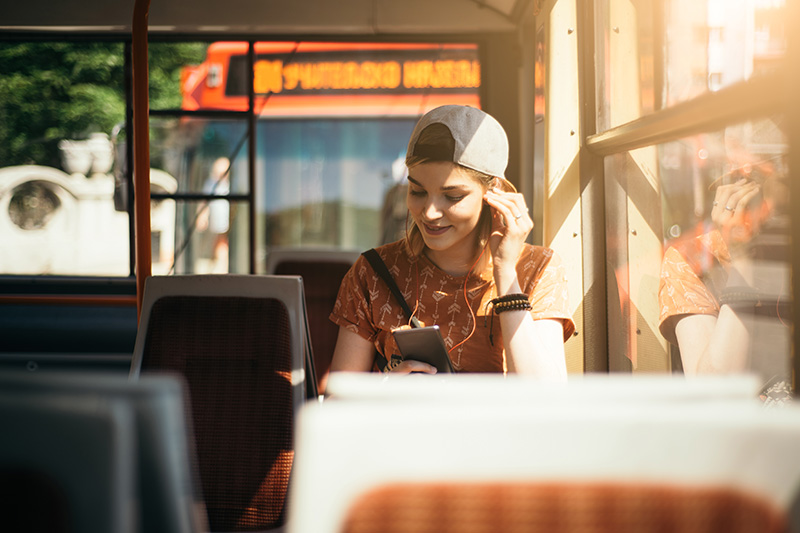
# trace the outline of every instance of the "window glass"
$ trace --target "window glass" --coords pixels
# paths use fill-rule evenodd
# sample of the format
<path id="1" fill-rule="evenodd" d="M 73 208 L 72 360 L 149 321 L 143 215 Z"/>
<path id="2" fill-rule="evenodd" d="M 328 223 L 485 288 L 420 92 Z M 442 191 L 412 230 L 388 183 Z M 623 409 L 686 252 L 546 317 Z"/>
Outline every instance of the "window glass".
<path id="1" fill-rule="evenodd" d="M 245 273 L 249 271 L 248 190 L 249 165 L 247 156 L 249 139 L 246 121 L 197 118 L 193 117 L 167 118 L 151 117 L 151 219 L 153 271 L 157 273 L 187 273 L 236 272 Z"/>
<path id="2" fill-rule="evenodd" d="M 158 218 L 159 214 L 155 209 L 151 212 L 151 226 L 154 237 L 164 248 L 157 253 L 154 244 L 153 253 L 153 271 L 165 274 L 249 273 L 249 204 L 244 201 L 233 201 L 223 198 L 206 201 L 188 201 L 174 202 L 172 208 L 168 206 L 170 200 L 164 201 L 167 205 L 165 211 L 171 210 L 175 217 L 174 227 L 166 224 L 166 232 L 162 233 Z"/>
<path id="3" fill-rule="evenodd" d="M 203 194 L 248 194 L 248 151 L 249 137 L 246 119 L 211 119 L 195 117 L 168 118 L 157 116 L 150 119 L 150 162 L 152 168 L 162 170 L 173 177 L 175 184 L 161 192 Z"/>
<path id="4" fill-rule="evenodd" d="M 599 131 L 631 121 L 660 107 L 663 62 L 662 43 L 664 17 L 656 9 L 656 2 L 645 0 L 606 0 L 598 3 L 597 18 L 597 39 L 595 44 L 599 63 L 596 67 L 602 83 L 598 84 L 597 100 L 598 104 L 598 120 L 597 126 Z"/>
<path id="5" fill-rule="evenodd" d="M 124 152 L 118 142 L 125 119 L 124 52 L 122 43 L 72 42 L 0 42 L 0 199 L 0 274 L 130 275 L 128 213 L 115 209 L 115 172 L 124 166 Z"/>
<path id="6" fill-rule="evenodd" d="M 607 201 L 611 232 L 608 239 L 610 328 L 624 333 L 610 337 L 610 361 L 617 369 L 652 370 L 682 370 L 689 375 L 704 372 L 731 373 L 750 371 L 760 376 L 769 400 L 784 398 L 790 382 L 791 289 L 789 255 L 789 189 L 787 181 L 787 149 L 784 117 L 773 118 L 740 124 L 714 132 L 606 158 Z"/>
<path id="7" fill-rule="evenodd" d="M 149 105 L 151 110 L 199 109 L 193 95 L 204 90 L 216 78 L 213 72 L 208 72 L 206 66 L 203 62 L 209 43 L 193 42 L 167 43 L 163 42 L 150 42 L 148 46 L 149 62 Z"/>
<path id="8" fill-rule="evenodd" d="M 264 176 L 265 184 L 258 203 L 260 223 L 264 225 L 266 246 L 330 246 L 353 249 L 366 249 L 385 242 L 391 242 L 402 236 L 406 219 L 405 148 L 415 123 L 414 118 L 376 119 L 331 119 L 306 121 L 272 120 L 259 122 L 259 147 L 258 174 Z"/>
<path id="9" fill-rule="evenodd" d="M 255 231 L 257 270 L 262 271 L 269 247 L 306 246 L 364 249 L 402 237 L 405 221 L 404 151 L 415 121 L 430 108 L 449 103 L 479 106 L 480 68 L 476 44 L 253 42 L 252 66 L 248 42 L 216 42 L 209 44 L 187 43 L 155 43 L 151 50 L 151 130 L 151 165 L 172 178 L 160 200 L 175 200 L 174 246 L 159 245 L 164 266 L 174 252 L 176 268 L 158 266 L 179 272 L 208 271 L 197 235 L 207 232 L 216 211 L 239 212 L 241 234 L 229 236 L 229 269 L 245 268 L 248 232 Z M 251 228 L 240 212 L 254 209 L 255 228 Z M 250 71 L 253 78 L 253 107 L 248 89 Z M 250 139 L 250 117 L 255 117 L 255 137 Z M 252 142 L 257 160 L 247 160 Z M 190 206 L 193 202 L 210 205 L 206 210 Z M 255 176 L 254 189 L 250 191 L 250 172 Z M 161 242 L 170 233 L 160 231 Z"/>
<path id="10" fill-rule="evenodd" d="M 254 88 L 255 112 L 258 117 L 256 177 L 257 190 L 258 258 L 264 258 L 272 246 L 320 246 L 362 250 L 402 237 L 406 221 L 404 157 L 408 139 L 418 117 L 433 107 L 446 104 L 461 104 L 479 107 L 480 69 L 476 44 L 390 43 L 287 43 L 255 42 Z M 243 94 L 243 86 L 228 82 L 225 97 L 232 103 Z M 231 52 L 229 72 L 233 75 L 241 70 L 241 52 Z M 215 43 L 213 53 L 223 49 L 224 43 Z"/>
<path id="11" fill-rule="evenodd" d="M 644 0 L 606 0 L 599 3 L 597 23 L 598 70 L 603 73 L 603 82 L 598 86 L 599 126 L 601 130 L 619 125 L 661 108 L 671 106 L 776 69 L 786 52 L 786 18 L 785 0 L 666 0 L 663 4 Z"/>

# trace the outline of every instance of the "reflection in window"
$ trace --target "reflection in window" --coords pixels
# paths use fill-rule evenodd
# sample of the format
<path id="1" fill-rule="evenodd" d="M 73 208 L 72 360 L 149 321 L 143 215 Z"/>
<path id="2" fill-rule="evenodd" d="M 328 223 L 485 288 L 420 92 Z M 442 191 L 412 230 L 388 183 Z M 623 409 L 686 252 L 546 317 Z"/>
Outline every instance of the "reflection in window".
<path id="1" fill-rule="evenodd" d="M 767 402 L 787 400 L 790 381 L 791 292 L 789 255 L 789 196 L 786 141 L 783 116 L 728 127 L 723 130 L 606 158 L 606 196 L 610 226 L 607 250 L 609 261 L 608 317 L 610 330 L 622 333 L 609 337 L 609 360 L 613 370 L 681 370 L 686 374 L 753 372 L 761 378 Z"/>
<path id="2" fill-rule="evenodd" d="M 635 365 L 652 364 L 652 357 L 661 357 L 643 345 L 649 324 L 655 323 L 675 356 L 673 363 L 682 368 L 685 374 L 754 372 L 761 378 L 768 403 L 788 399 L 790 379 L 791 290 L 789 254 L 789 189 L 787 181 L 787 147 L 782 116 L 728 127 L 721 131 L 658 146 L 658 188 L 649 193 L 634 181 L 642 183 L 646 159 L 634 152 L 627 156 L 624 174 L 614 182 L 624 187 L 628 205 L 626 237 L 619 233 L 609 241 L 609 258 L 619 260 L 615 266 L 619 299 L 609 298 L 610 320 L 618 320 L 623 327 L 631 323 L 628 346 L 617 346 Z M 663 244 L 659 272 L 655 270 L 647 247 L 648 229 L 663 228 Z M 635 214 L 656 210 L 661 205 L 661 220 L 637 219 Z M 657 295 L 637 293 L 636 287 L 652 286 L 653 279 L 659 279 Z M 607 192 L 612 203 L 615 186 L 611 186 Z M 649 300 L 657 297 L 654 315 Z M 608 160 L 612 166 L 622 159 Z"/>

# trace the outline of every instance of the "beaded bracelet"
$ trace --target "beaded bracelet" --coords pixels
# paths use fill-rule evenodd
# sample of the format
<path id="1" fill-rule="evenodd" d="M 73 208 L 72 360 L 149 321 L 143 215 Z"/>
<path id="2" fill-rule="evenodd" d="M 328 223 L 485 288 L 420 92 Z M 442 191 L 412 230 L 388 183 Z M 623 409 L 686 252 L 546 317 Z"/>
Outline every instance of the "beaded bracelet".
<path id="1" fill-rule="evenodd" d="M 494 346 L 493 339 L 493 324 L 495 314 L 499 314 L 506 311 L 519 310 L 531 310 L 532 308 L 527 294 L 523 293 L 509 294 L 495 298 L 487 302 L 486 308 L 492 304 L 491 323 L 489 327 L 489 337 L 490 345 Z M 484 317 L 484 326 L 486 319 L 486 314 Z"/>
<path id="2" fill-rule="evenodd" d="M 532 308 L 527 294 L 521 293 L 515 293 L 502 296 L 491 300 L 490 302 L 493 307 L 493 313 L 499 314 L 506 311 L 519 310 L 531 310 Z"/>

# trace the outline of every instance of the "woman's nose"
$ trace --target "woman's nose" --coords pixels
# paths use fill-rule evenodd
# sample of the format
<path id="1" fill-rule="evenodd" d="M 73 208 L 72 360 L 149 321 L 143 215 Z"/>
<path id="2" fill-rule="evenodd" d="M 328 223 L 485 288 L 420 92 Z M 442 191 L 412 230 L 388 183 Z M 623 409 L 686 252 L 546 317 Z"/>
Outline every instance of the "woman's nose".
<path id="1" fill-rule="evenodd" d="M 441 216 L 442 210 L 437 206 L 435 201 L 428 201 L 423 209 L 423 213 L 425 217 L 429 220 L 433 220 L 438 218 Z"/>

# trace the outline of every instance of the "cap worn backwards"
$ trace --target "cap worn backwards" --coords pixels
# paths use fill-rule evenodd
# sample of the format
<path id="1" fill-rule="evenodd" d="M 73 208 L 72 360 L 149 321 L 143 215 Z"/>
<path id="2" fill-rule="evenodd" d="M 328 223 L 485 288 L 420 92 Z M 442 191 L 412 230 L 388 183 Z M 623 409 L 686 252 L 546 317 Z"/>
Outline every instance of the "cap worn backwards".
<path id="1" fill-rule="evenodd" d="M 483 111 L 476 108 L 459 105 L 446 105 L 431 110 L 419 120 L 411 136 L 408 148 L 408 155 L 427 156 L 435 160 L 446 160 L 489 175 L 503 178 L 508 162 L 509 146 L 507 136 L 503 128 L 497 120 Z M 428 147 L 416 144 L 420 134 L 426 127 L 438 123 L 447 127 L 455 140 L 454 152 L 450 154 L 433 154 L 426 152 Z"/>

